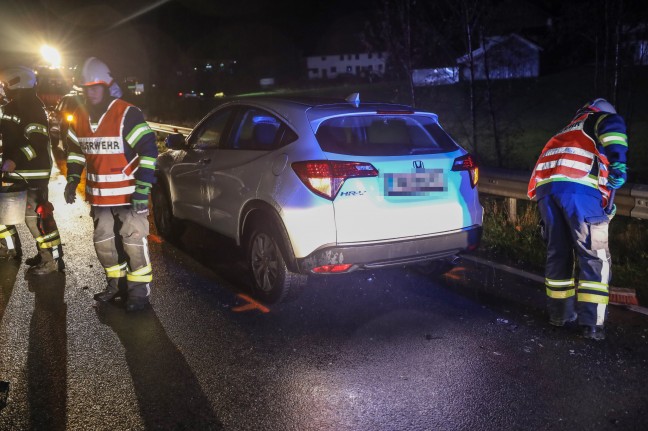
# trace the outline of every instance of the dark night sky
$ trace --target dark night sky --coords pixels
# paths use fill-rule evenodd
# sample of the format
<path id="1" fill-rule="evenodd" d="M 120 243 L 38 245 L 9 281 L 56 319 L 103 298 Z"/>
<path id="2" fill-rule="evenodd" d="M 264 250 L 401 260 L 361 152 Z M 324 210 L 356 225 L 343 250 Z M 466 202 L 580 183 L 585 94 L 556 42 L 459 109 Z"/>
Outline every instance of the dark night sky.
<path id="1" fill-rule="evenodd" d="M 109 0 L 0 0 L 0 67 L 18 63 L 36 67 L 39 47 L 46 42 L 60 49 L 67 64 L 79 64 L 85 57 L 96 56 L 108 63 L 116 77 L 136 76 L 152 83 L 167 72 L 193 67 L 197 60 L 236 60 L 255 70 L 283 72 L 303 68 L 298 61 L 307 55 L 336 53 L 335 47 L 352 47 L 345 38 L 350 33 L 362 33 L 367 22 L 377 23 L 376 12 L 383 5 L 381 0 Z M 591 24 L 587 17 L 597 17 L 578 7 L 590 3 L 583 0 L 571 2 L 556 0 L 492 0 L 491 14 L 496 18 L 492 23 L 499 25 L 500 35 L 517 30 L 531 10 L 539 10 L 532 15 L 540 18 L 540 23 L 555 12 L 561 12 L 562 37 L 553 39 L 554 46 L 543 45 L 545 53 L 555 49 L 566 51 L 579 43 L 587 43 L 592 52 L 591 41 L 604 34 L 605 27 Z M 426 27 L 419 27 L 417 36 L 439 34 L 446 30 L 448 35 L 424 46 L 427 63 L 433 60 L 450 61 L 463 53 L 464 48 L 459 31 L 457 14 L 433 15 L 422 20 Z M 456 9 L 456 4 L 449 0 L 418 0 L 416 5 L 431 6 L 445 5 L 446 9 Z M 631 2 L 625 1 L 626 15 L 633 16 L 632 5 L 644 4 L 638 9 L 645 12 L 645 2 Z M 592 0 L 592 11 L 614 3 L 603 0 Z M 354 46 L 350 53 L 357 52 L 359 46 Z"/>
<path id="2" fill-rule="evenodd" d="M 17 62 L 27 63 L 36 61 L 38 47 L 46 42 L 59 48 L 69 63 L 94 54 L 109 63 L 118 75 L 134 74 L 147 75 L 151 67 L 161 68 L 167 62 L 171 68 L 174 62 L 190 61 L 194 58 L 231 58 L 255 51 L 271 55 L 275 52 L 290 50 L 303 54 L 317 51 L 317 43 L 340 19 L 360 12 L 361 18 L 374 2 L 367 0 L 344 1 L 334 0 L 323 2 L 288 0 L 270 2 L 265 0 L 102 0 L 0 0 L 0 67 Z M 359 21 L 358 30 L 363 27 Z"/>

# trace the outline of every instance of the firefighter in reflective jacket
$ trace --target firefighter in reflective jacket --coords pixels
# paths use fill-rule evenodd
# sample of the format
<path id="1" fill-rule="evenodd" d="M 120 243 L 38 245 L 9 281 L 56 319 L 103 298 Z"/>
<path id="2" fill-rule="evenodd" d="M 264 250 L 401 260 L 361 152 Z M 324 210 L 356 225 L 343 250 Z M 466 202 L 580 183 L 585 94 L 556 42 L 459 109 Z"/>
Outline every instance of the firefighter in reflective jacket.
<path id="1" fill-rule="evenodd" d="M 84 167 L 86 171 L 86 197 L 90 204 L 95 228 L 93 238 L 97 256 L 105 271 L 107 282 L 106 290 L 93 296 L 98 302 L 107 302 L 126 295 L 126 311 L 142 310 L 149 305 L 152 269 L 149 257 L 147 237 L 149 232 L 148 211 L 148 200 L 154 177 L 157 148 L 155 135 L 146 122 L 141 111 L 134 106 L 118 98 L 120 94 L 105 63 L 91 56 L 84 64 L 81 74 L 86 103 L 76 110 L 66 138 L 68 143 L 66 202 L 73 203 Z"/>
<path id="2" fill-rule="evenodd" d="M 611 260 L 608 245 L 608 224 L 617 209 L 612 205 L 608 207 L 611 190 L 620 188 L 626 181 L 626 165 L 627 139 L 625 123 L 610 103 L 603 99 L 596 99 L 579 110 L 572 122 L 551 138 L 542 151 L 533 171 L 528 188 L 528 197 L 537 200 L 542 220 L 543 236 L 547 244 L 547 256 L 545 272 L 545 281 L 550 324 L 558 326 L 577 321 L 582 327 L 584 337 L 599 340 L 604 338 L 604 324 L 608 303 Z M 580 270 L 577 283 L 574 276 L 574 251 L 577 256 Z"/>
<path id="3" fill-rule="evenodd" d="M 27 271 L 34 275 L 44 275 L 64 269 L 63 254 L 58 230 L 53 215 L 53 206 L 48 200 L 48 186 L 52 165 L 47 116 L 44 105 L 35 93 L 36 77 L 34 71 L 25 67 L 14 67 L 0 71 L 0 81 L 9 102 L 1 109 L 0 128 L 3 144 L 3 161 L 1 169 L 6 183 L 17 183 L 28 182 L 25 222 L 36 242 L 37 254 L 25 261 L 31 268 Z M 0 259 L 21 258 L 22 254 L 19 238 L 15 226 L 0 225 Z"/>

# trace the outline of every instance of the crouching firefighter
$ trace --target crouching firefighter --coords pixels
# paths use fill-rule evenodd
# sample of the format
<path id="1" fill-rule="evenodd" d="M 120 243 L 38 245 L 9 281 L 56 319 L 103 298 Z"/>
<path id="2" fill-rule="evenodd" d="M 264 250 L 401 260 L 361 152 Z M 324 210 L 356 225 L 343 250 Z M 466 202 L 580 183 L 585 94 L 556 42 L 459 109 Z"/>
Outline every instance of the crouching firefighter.
<path id="1" fill-rule="evenodd" d="M 35 93 L 36 75 L 32 70 L 25 67 L 14 67 L 0 71 L 0 83 L 9 102 L 2 109 L 0 121 L 0 131 L 3 143 L 3 162 L 1 167 L 4 183 L 28 183 L 25 222 L 36 243 L 37 254 L 25 261 L 31 268 L 27 271 L 34 275 L 44 275 L 64 269 L 63 254 L 59 233 L 53 215 L 53 206 L 48 200 L 48 187 L 52 165 L 48 123 L 44 104 Z M 20 240 L 15 226 L 0 225 L 0 259 L 20 259 L 22 255 Z"/>
<path id="2" fill-rule="evenodd" d="M 155 178 L 154 174 L 157 151 L 155 134 L 145 121 L 142 112 L 134 106 L 114 96 L 118 94 L 107 64 L 91 56 L 83 65 L 81 76 L 86 103 L 77 109 L 68 131 L 67 185 L 65 191 L 65 200 L 73 204 L 82 171 L 86 168 L 86 196 L 90 204 L 94 225 L 93 239 L 97 256 L 105 271 L 107 282 L 106 290 L 93 296 L 98 302 L 107 302 L 126 296 L 126 311 L 142 310 L 149 305 L 152 269 L 149 257 L 147 237 L 149 233 L 148 210 L 149 193 Z"/>
<path id="3" fill-rule="evenodd" d="M 582 335 L 586 338 L 598 340 L 604 339 L 604 326 L 609 296 L 609 282 L 611 278 L 611 258 L 608 246 L 608 225 L 616 210 L 610 199 L 610 191 L 621 187 L 626 181 L 626 155 L 628 146 L 625 123 L 610 103 L 603 99 L 596 99 L 579 110 L 573 120 L 564 128 L 551 138 L 542 151 L 532 174 L 528 187 L 528 197 L 537 201 L 542 220 L 543 238 L 547 245 L 545 277 L 549 323 L 557 327 L 576 321 L 582 326 Z M 574 275 L 574 252 L 577 257 L 580 270 L 576 281 Z"/>

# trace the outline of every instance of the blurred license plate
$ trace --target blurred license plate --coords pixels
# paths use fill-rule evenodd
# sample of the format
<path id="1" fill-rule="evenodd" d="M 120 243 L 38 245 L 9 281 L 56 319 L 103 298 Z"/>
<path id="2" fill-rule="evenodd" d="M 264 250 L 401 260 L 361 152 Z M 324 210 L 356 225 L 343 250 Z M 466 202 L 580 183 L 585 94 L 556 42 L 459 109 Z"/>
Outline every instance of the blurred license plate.
<path id="1" fill-rule="evenodd" d="M 386 173 L 384 177 L 385 185 L 385 196 L 418 196 L 428 194 L 434 192 L 445 191 L 445 186 L 443 170 L 439 169 L 420 169 L 415 172 L 407 173 Z"/>

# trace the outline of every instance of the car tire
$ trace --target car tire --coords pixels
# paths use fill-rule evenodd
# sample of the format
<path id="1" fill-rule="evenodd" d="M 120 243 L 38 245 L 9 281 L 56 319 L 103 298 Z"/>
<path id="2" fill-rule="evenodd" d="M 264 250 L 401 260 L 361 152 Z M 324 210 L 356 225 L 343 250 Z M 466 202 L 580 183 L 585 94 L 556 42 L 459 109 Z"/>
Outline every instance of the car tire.
<path id="1" fill-rule="evenodd" d="M 277 236 L 272 229 L 265 226 L 255 226 L 248 238 L 247 249 L 247 261 L 252 277 L 253 295 L 265 303 L 273 303 L 284 302 L 296 299 L 307 283 L 307 275 L 291 272 L 286 265 Z"/>
<path id="2" fill-rule="evenodd" d="M 182 221 L 173 216 L 173 213 L 168 192 L 164 186 L 159 184 L 154 184 L 152 191 L 153 217 L 157 231 L 163 237 L 172 243 L 178 241 L 184 231 L 185 225 Z"/>

